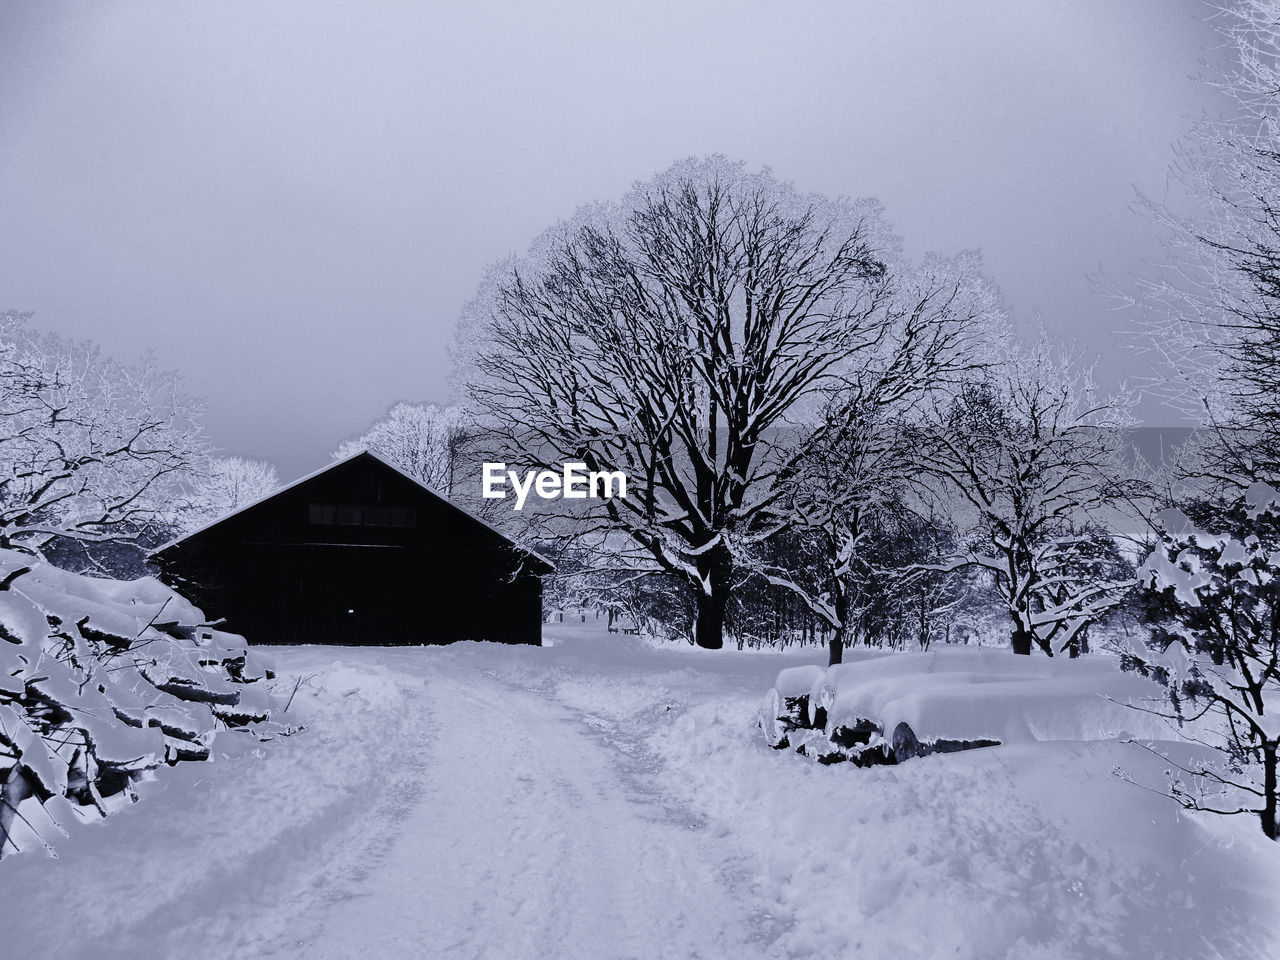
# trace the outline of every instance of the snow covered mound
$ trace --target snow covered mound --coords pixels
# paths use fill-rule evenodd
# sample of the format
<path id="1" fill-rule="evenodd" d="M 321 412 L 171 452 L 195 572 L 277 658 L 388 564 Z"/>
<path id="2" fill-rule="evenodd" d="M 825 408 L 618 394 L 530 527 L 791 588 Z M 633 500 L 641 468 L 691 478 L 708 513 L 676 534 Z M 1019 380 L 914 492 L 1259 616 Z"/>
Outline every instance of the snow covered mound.
<path id="1" fill-rule="evenodd" d="M 1015 655 L 1006 650 L 976 647 L 946 647 L 925 653 L 885 654 L 824 669 L 814 666 L 784 669 L 761 705 L 759 721 L 769 743 L 778 748 L 787 747 L 824 762 L 895 763 L 908 757 L 995 744 L 1055 740 L 1088 741 L 1138 736 L 1167 737 L 1168 729 L 1159 719 L 1130 708 L 1129 703 L 1160 699 L 1160 688 L 1137 674 L 1120 672 L 1113 657 L 1089 656 L 1077 660 Z"/>
<path id="2" fill-rule="evenodd" d="M 154 579 L 115 581 L 73 574 L 14 551 L 0 550 L 0 855 L 44 843 L 42 836 L 68 812 L 89 817 L 105 815 L 118 801 L 137 798 L 132 786 L 164 763 L 207 759 L 217 729 L 238 729 L 265 740 L 280 729 L 270 723 L 270 666 L 250 661 L 243 639 L 211 628 L 200 610 Z"/>

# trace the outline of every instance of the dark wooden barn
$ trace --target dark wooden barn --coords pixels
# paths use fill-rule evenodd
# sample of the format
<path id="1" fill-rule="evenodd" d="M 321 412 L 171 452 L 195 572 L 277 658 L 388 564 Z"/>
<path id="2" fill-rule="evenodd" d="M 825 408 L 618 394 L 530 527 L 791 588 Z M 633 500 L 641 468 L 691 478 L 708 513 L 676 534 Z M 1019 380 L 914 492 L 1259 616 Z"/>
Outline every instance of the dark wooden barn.
<path id="1" fill-rule="evenodd" d="M 541 630 L 541 578 L 551 566 L 377 456 L 364 451 L 310 475 L 261 500 L 161 548 L 151 554 L 162 579 L 252 643 L 393 644 L 445 643 L 463 639 L 538 644 Z"/>

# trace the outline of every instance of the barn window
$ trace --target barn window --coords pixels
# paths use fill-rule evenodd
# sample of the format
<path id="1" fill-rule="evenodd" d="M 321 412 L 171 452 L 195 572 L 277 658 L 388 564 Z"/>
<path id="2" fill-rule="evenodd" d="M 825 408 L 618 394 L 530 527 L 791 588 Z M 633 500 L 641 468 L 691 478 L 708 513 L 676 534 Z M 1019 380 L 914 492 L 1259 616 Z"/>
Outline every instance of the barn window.
<path id="1" fill-rule="evenodd" d="M 309 522 L 312 524 L 334 524 L 336 521 L 336 509 L 334 504 L 312 503 L 309 506 Z"/>
<path id="2" fill-rule="evenodd" d="M 390 525 L 394 527 L 412 527 L 416 526 L 416 510 L 413 508 L 401 507 L 401 508 L 390 508 Z"/>
<path id="3" fill-rule="evenodd" d="M 310 503 L 309 508 L 309 523 L 319 525 L 330 525 L 388 527 L 415 527 L 417 523 L 415 507 L 386 507 L 350 504 L 338 504 Z"/>

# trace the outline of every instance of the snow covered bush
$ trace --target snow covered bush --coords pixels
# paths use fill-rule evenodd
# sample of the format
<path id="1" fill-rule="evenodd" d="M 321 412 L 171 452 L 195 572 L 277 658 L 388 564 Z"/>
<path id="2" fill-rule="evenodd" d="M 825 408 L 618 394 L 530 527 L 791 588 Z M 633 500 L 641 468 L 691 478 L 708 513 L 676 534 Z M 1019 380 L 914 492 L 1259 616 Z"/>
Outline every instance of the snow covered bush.
<path id="1" fill-rule="evenodd" d="M 0 856 L 41 842 L 47 825 L 69 810 L 86 818 L 105 815 L 118 803 L 136 799 L 134 784 L 164 764 L 208 759 L 216 731 L 230 728 L 264 740 L 288 730 L 270 720 L 269 667 L 251 662 L 240 638 L 210 628 L 199 610 L 153 578 L 125 581 L 97 579 L 64 571 L 14 550 L 0 550 Z"/>
<path id="2" fill-rule="evenodd" d="M 1148 730 L 1140 727 L 1143 717 L 1124 706 L 1129 700 L 1150 698 L 1157 688 L 1141 677 L 1116 671 L 1113 658 L 1097 656 L 1076 659 L 1011 657 L 993 648 L 946 647 L 923 653 L 899 654 L 851 651 L 857 659 L 824 670 L 815 666 L 784 669 L 760 706 L 759 723 L 771 747 L 788 748 L 823 763 L 850 761 L 859 766 L 901 762 L 907 758 L 1008 743 L 1054 740 L 1097 740 L 1129 735 L 1159 735 L 1164 726 L 1153 719 Z"/>
<path id="3" fill-rule="evenodd" d="M 1213 759 L 1173 761 L 1169 775 L 1172 796 L 1187 808 L 1226 814 L 1258 814 L 1264 832 L 1271 840 L 1280 838 L 1277 816 L 1277 756 L 1280 751 L 1280 577 L 1280 491 L 1259 481 L 1233 502 L 1199 504 L 1183 510 L 1169 509 L 1157 516 L 1163 540 L 1141 569 L 1144 605 L 1153 630 L 1145 648 L 1129 652 L 1123 665 L 1162 683 L 1166 698 L 1148 708 L 1174 722 L 1186 738 L 1215 748 Z"/>

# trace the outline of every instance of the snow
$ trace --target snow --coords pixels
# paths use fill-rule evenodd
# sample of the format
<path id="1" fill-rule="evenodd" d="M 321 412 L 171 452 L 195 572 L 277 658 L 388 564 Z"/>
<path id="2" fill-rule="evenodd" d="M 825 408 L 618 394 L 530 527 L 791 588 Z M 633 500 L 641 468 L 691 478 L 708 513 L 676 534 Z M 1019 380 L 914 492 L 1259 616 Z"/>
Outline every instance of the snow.
<path id="1" fill-rule="evenodd" d="M 277 648 L 270 652 L 282 674 L 304 677 L 285 720 L 306 723 L 304 732 L 262 745 L 249 737 L 218 737 L 214 763 L 183 764 L 138 787 L 141 800 L 94 824 L 67 822 L 57 861 L 32 853 L 0 862 L 5 955 L 76 958 L 505 958 L 926 958 L 1275 957 L 1280 859 L 1252 821 L 1187 815 L 1170 801 L 1112 775 L 1119 766 L 1140 782 L 1158 784 L 1162 762 L 1139 746 L 1114 740 L 1024 738 L 1004 746 L 917 759 L 892 767 L 821 766 L 767 746 L 755 725 L 758 700 L 785 667 L 791 690 L 823 673 L 821 651 L 784 653 L 655 648 L 639 638 L 608 634 L 602 622 L 546 626 L 552 646 L 536 648 L 467 643 L 431 649 Z M 875 672 L 900 681 L 902 710 L 927 721 L 925 698 L 908 703 L 905 657 L 881 654 L 852 661 L 842 673 Z M 990 694 L 1015 681 L 1008 651 L 990 651 L 992 680 L 964 684 Z M 1050 733 L 1089 732 L 1051 711 Z"/>
<path id="2" fill-rule="evenodd" d="M 0 830 L 5 854 L 50 847 L 50 836 L 60 831 L 56 820 L 106 812 L 134 797 L 133 784 L 165 762 L 206 757 L 219 726 L 260 738 L 288 730 L 268 723 L 271 695 L 267 675 L 248 662 L 243 639 L 211 629 L 200 611 L 156 580 L 114 581 L 68 572 L 10 551 L 0 551 L 0 568 L 18 572 L 0 594 L 0 782 L 3 788 Z"/>
<path id="3" fill-rule="evenodd" d="M 811 681 L 809 688 L 795 692 L 799 677 L 793 669 L 781 672 L 774 684 L 781 696 L 809 695 L 810 710 L 820 707 L 827 711 L 828 730 L 864 719 L 872 720 L 889 732 L 905 721 L 919 738 L 997 739 L 1006 744 L 1042 740 L 1098 740 L 1128 735 L 1166 739 L 1171 733 L 1162 720 L 1129 708 L 1128 704 L 1164 698 L 1161 687 L 1135 674 L 1119 672 L 1113 657 L 1095 656 L 1076 659 L 1012 655 L 1007 649 L 961 646 L 888 656 L 837 665 Z"/>
<path id="4" fill-rule="evenodd" d="M 786 668 L 779 672 L 774 684 L 774 688 L 781 697 L 792 697 L 807 696 L 811 690 L 824 677 L 824 672 L 821 667 L 813 664 L 808 664 L 802 666 Z"/>
<path id="5" fill-rule="evenodd" d="M 1280 491 L 1262 481 L 1255 481 L 1246 491 L 1245 500 L 1250 518 L 1255 519 L 1261 514 L 1268 511 L 1280 510 Z"/>
<path id="6" fill-rule="evenodd" d="M 18 581 L 14 589 L 50 613 L 74 607 L 81 616 L 87 616 L 91 628 L 128 639 L 137 638 L 150 623 L 201 623 L 205 619 L 200 610 L 154 578 L 144 578 L 132 581 L 121 581 L 78 575 L 42 563 Z M 41 629 L 36 634 L 42 636 L 48 631 Z"/>

